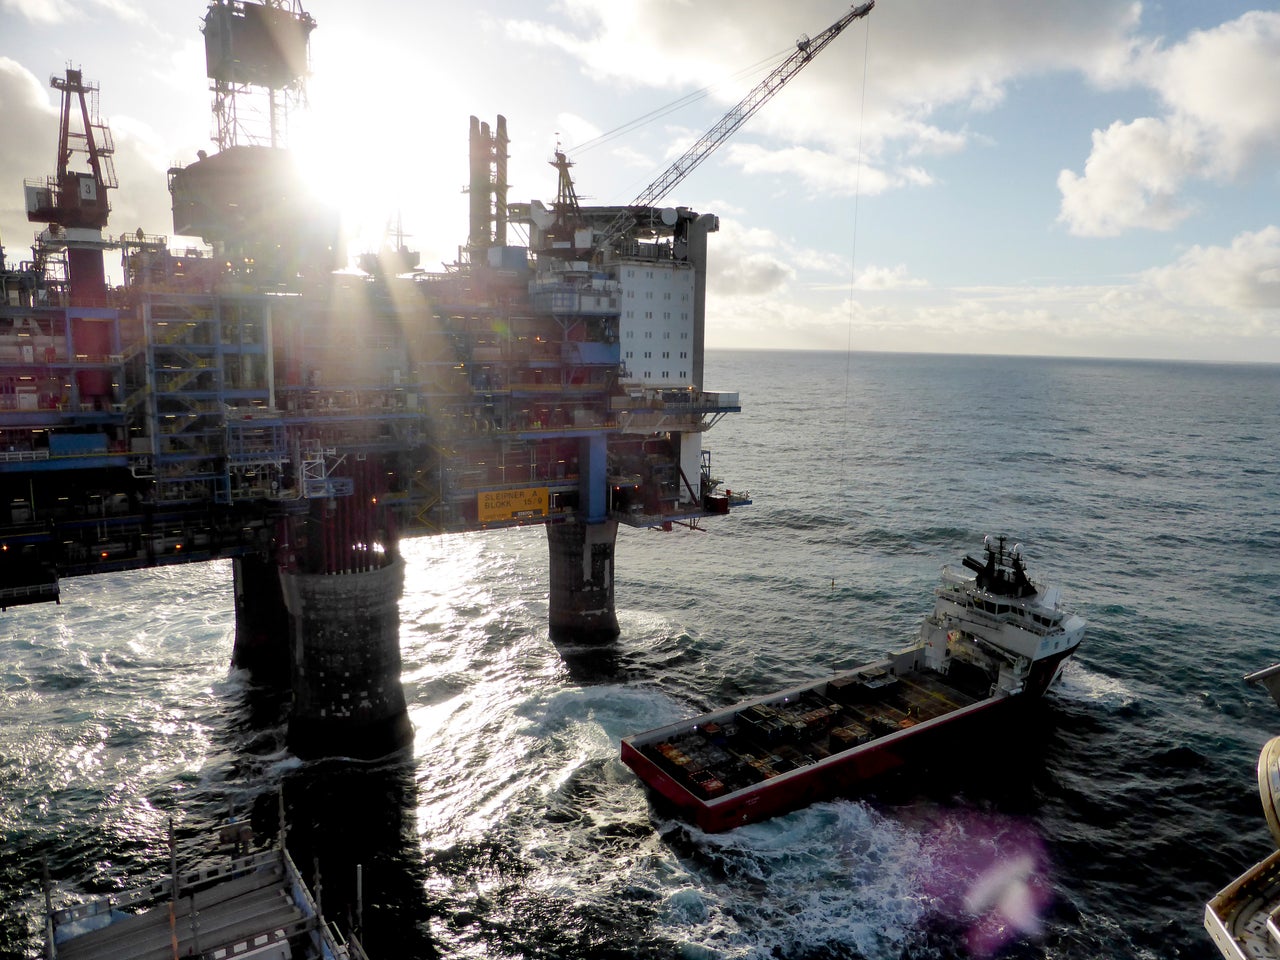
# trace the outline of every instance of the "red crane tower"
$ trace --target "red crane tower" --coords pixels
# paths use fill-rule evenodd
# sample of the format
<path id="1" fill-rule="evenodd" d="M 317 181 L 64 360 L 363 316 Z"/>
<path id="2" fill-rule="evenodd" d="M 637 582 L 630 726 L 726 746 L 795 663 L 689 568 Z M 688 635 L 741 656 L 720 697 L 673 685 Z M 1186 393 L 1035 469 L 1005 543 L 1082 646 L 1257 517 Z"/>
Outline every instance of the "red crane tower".
<path id="1" fill-rule="evenodd" d="M 60 127 L 56 174 L 43 180 L 27 180 L 24 186 L 28 221 L 46 224 L 50 228 L 45 242 L 55 247 L 66 246 L 71 303 L 82 306 L 105 306 L 105 277 L 102 254 L 105 245 L 101 234 L 111 212 L 106 190 L 118 187 L 112 160 L 115 147 L 109 130 L 98 118 L 98 85 L 83 81 L 81 70 L 67 67 L 64 77 L 51 77 L 51 86 L 62 93 Z M 80 153 L 89 169 L 71 169 L 72 160 Z"/>
<path id="2" fill-rule="evenodd" d="M 58 153 L 55 174 L 42 180 L 27 180 L 24 188 L 28 220 L 48 225 L 37 239 L 37 259 L 50 270 L 59 254 L 65 253 L 65 276 L 51 276 L 51 288 L 60 292 L 61 306 L 71 308 L 69 319 L 75 355 L 83 359 L 87 368 L 74 371 L 80 402 L 102 410 L 111 404 L 111 374 L 101 368 L 112 350 L 115 326 L 107 310 L 107 288 L 103 252 L 111 244 L 102 236 L 111 210 L 106 191 L 118 187 L 112 159 L 114 146 L 109 129 L 98 117 L 98 86 L 84 81 L 80 70 L 67 67 L 64 77 L 51 77 L 51 86 L 62 93 Z M 72 160 L 79 155 L 88 169 L 72 169 Z"/>

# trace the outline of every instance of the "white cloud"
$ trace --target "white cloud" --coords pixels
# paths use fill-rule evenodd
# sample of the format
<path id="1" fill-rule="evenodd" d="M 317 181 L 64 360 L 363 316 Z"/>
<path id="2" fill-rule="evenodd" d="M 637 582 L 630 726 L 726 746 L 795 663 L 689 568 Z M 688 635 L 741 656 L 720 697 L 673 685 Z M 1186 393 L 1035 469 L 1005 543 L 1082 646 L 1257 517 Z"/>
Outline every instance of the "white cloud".
<path id="1" fill-rule="evenodd" d="M 1194 246 L 1172 265 L 1147 271 L 1143 278 L 1172 302 L 1189 307 L 1214 307 L 1243 312 L 1258 310 L 1280 311 L 1280 227 L 1268 226 L 1262 230 L 1238 235 L 1229 247 L 1213 246 Z"/>
<path id="2" fill-rule="evenodd" d="M 753 253 L 731 258 L 717 258 L 709 265 L 708 284 L 715 294 L 726 299 L 735 299 L 757 297 L 779 293 L 795 279 L 795 270 L 777 257 L 766 253 Z"/>
<path id="3" fill-rule="evenodd" d="M 856 290 L 891 290 L 909 287 L 928 287 L 927 281 L 910 277 L 907 267 L 902 263 L 893 267 L 870 266 L 859 272 L 853 285 Z"/>
<path id="4" fill-rule="evenodd" d="M 0 0 L 0 10 L 17 14 L 34 23 L 49 24 L 61 23 L 70 18 L 74 9 L 69 0 Z"/>
<path id="5" fill-rule="evenodd" d="M 146 18 L 136 3 L 125 0 L 83 0 L 78 3 L 73 0 L 0 0 L 0 10 L 11 11 L 36 24 L 59 24 L 83 18 L 89 15 L 86 6 L 99 8 L 121 20 L 133 23 L 143 23 Z"/>
<path id="6" fill-rule="evenodd" d="M 11 130 L 23 130 L 23 136 L 0 136 L 0 169 L 12 178 L 0 192 L 0 237 L 13 259 L 24 259 L 19 252 L 27 245 L 38 226 L 27 221 L 21 179 L 40 177 L 54 173 L 58 122 L 58 114 L 40 81 L 18 63 L 0 56 L 0 113 Z"/>
<path id="7" fill-rule="evenodd" d="M 774 231 L 766 227 L 757 227 L 721 216 L 721 228 L 716 243 L 717 256 L 722 252 L 732 252 L 744 248 L 767 249 L 776 249 L 782 246 L 781 240 Z"/>
<path id="8" fill-rule="evenodd" d="M 1085 0 L 1073 5 L 1027 4 L 1022 0 L 918 0 L 910 4 L 881 3 L 865 21 L 846 30 L 758 115 L 730 147 L 732 160 L 752 172 L 795 174 L 807 189 L 851 191 L 848 160 L 862 143 L 864 188 L 869 193 L 934 182 L 933 175 L 910 158 L 959 152 L 974 139 L 967 129 L 949 129 L 932 119 L 946 107 L 985 111 L 1002 102 L 1008 83 L 1024 76 L 1064 70 L 1105 73 L 1105 65 L 1130 59 L 1141 7 L 1127 0 Z M 813 4 L 779 4 L 770 0 L 649 0 L 644 4 L 611 0 L 567 0 L 556 8 L 566 15 L 559 21 L 524 19 L 507 28 L 524 43 L 549 46 L 578 59 L 588 80 L 630 90 L 646 87 L 687 91 L 713 84 L 710 95 L 722 109 L 740 99 L 767 72 L 769 55 L 786 52 L 801 33 L 817 34 L 843 10 L 832 5 L 823 16 Z M 785 151 L 750 146 L 746 135 L 799 145 Z"/>
<path id="9" fill-rule="evenodd" d="M 114 117 L 111 123 L 116 149 L 114 163 L 120 186 L 111 193 L 112 214 L 107 233 L 131 233 L 140 226 L 146 232 L 167 234 L 172 228 L 172 210 L 165 172 L 172 160 L 165 142 L 150 126 L 124 117 Z"/>
<path id="10" fill-rule="evenodd" d="M 715 250 L 708 263 L 708 286 L 712 296 L 736 300 L 759 298 L 782 293 L 795 280 L 796 272 L 780 239 L 769 229 L 747 226 L 731 219 L 722 218 L 720 231 L 714 240 Z"/>
<path id="11" fill-rule="evenodd" d="M 608 153 L 609 160 L 618 166 L 637 171 L 642 171 L 644 175 L 652 175 L 654 170 L 654 158 L 644 151 L 630 147 L 613 145 Z M 571 152 L 571 157 L 577 156 Z"/>
<path id="12" fill-rule="evenodd" d="M 764 263 L 775 263 L 779 267 L 769 271 L 777 281 L 803 278 L 806 289 L 814 291 L 834 290 L 847 291 L 849 286 L 850 257 L 846 254 L 797 244 L 794 240 L 781 237 L 774 231 L 765 227 L 752 226 L 721 214 L 721 230 L 714 239 L 714 252 L 708 268 L 724 276 L 735 276 L 745 273 L 758 275 Z M 879 290 L 895 284 L 899 286 L 918 285 L 922 282 L 907 278 L 907 267 L 881 268 L 872 266 L 859 275 Z M 729 284 L 716 288 L 716 295 L 730 297 L 747 292 Z M 811 278 L 823 275 L 841 278 L 840 282 L 814 282 Z M 751 296 L 763 291 L 759 284 L 753 284 Z M 710 209 L 723 210 L 720 204 L 712 204 Z M 742 266 L 749 259 L 751 266 Z"/>
<path id="13" fill-rule="evenodd" d="M 529 20 L 510 20 L 503 25 L 507 36 L 518 42 L 536 46 L 552 47 L 575 56 L 586 56 L 588 49 L 581 39 L 566 31 L 547 24 Z"/>
<path id="14" fill-rule="evenodd" d="M 1138 227 L 1161 230 L 1173 229 L 1190 211 L 1176 200 L 1181 187 L 1200 167 L 1200 152 L 1191 129 L 1154 118 L 1141 118 L 1130 123 L 1117 122 L 1104 131 L 1093 131 L 1093 148 L 1082 176 L 1063 169 L 1057 181 L 1063 198 L 1059 220 L 1067 224 L 1072 233 L 1085 236 L 1115 236 L 1128 229 Z"/>
<path id="15" fill-rule="evenodd" d="M 946 131 L 930 125 L 917 122 L 908 125 L 914 130 L 911 143 L 905 152 L 909 156 L 941 155 L 957 153 L 963 150 L 973 139 L 967 131 Z"/>
<path id="16" fill-rule="evenodd" d="M 1194 247 L 1168 266 L 1144 272 L 1126 283 L 1067 286 L 999 285 L 941 288 L 910 276 L 905 267 L 871 267 L 859 274 L 851 299 L 846 285 L 838 301 L 798 300 L 787 286 L 748 297 L 727 282 L 709 298 L 708 343 L 714 347 L 731 347 L 747 341 L 762 348 L 843 349 L 851 342 L 855 349 L 1007 354 L 1151 357 L 1191 360 L 1233 360 L 1280 361 L 1280 227 L 1270 226 L 1254 233 L 1243 233 L 1226 247 Z M 816 290 L 841 294 L 835 285 Z"/>
<path id="17" fill-rule="evenodd" d="M 914 167 L 901 169 L 891 176 L 883 169 L 867 164 L 859 165 L 856 158 L 827 151 L 798 146 L 772 150 L 755 143 L 732 143 L 725 148 L 726 159 L 745 173 L 757 175 L 771 174 L 789 177 L 804 185 L 811 196 L 851 196 L 857 193 L 869 196 L 878 195 L 892 188 L 906 185 L 926 185 L 932 180 L 925 171 Z"/>
<path id="18" fill-rule="evenodd" d="M 25 122 L 30 121 L 34 115 L 47 119 L 57 117 L 57 112 L 52 106 L 44 84 L 15 60 L 0 56 L 0 107 L 8 116 L 12 110 L 19 115 L 14 118 Z M 7 144 L 18 138 L 7 137 L 0 141 L 0 145 Z"/>
<path id="19" fill-rule="evenodd" d="M 1092 149 L 1082 176 L 1065 169 L 1058 178 L 1062 199 L 1060 219 L 1074 233 L 1086 236 L 1113 236 L 1132 228 L 1168 230 L 1191 212 L 1179 195 L 1189 180 L 1204 178 L 1232 179 L 1255 162 L 1275 160 L 1280 150 L 1280 61 L 1280 13 L 1253 12 L 1211 30 L 1194 32 L 1183 42 L 1167 49 L 1151 46 L 1133 50 L 1127 70 L 1109 67 L 1108 82 L 1148 86 L 1167 107 L 1166 115 L 1113 123 L 1106 131 L 1094 131 Z"/>
<path id="20" fill-rule="evenodd" d="M 1019 0 L 976 0 L 965 4 L 936 0 L 909 4 L 883 4 L 872 13 L 872 53 L 874 70 L 886 74 L 878 86 L 898 105 L 918 104 L 930 110 L 947 103 L 988 110 L 1004 101 L 1007 85 L 1017 77 L 1066 70 L 1091 71 L 1129 49 L 1140 17 L 1140 4 L 1120 0 L 1087 0 L 1073 5 L 1024 3 Z"/>
<path id="21" fill-rule="evenodd" d="M 1212 30 L 1192 33 L 1185 42 L 1162 54 L 1152 54 L 1148 70 L 1153 84 L 1177 120 L 1193 125 L 1203 137 L 1205 170 L 1229 178 L 1262 153 L 1273 151 L 1280 145 L 1280 62 L 1280 13 L 1252 12 Z"/>
<path id="22" fill-rule="evenodd" d="M 599 127 L 577 114 L 569 112 L 561 112 L 556 116 L 556 121 L 559 128 L 556 132 L 556 136 L 565 144 L 572 144 L 585 143 L 599 137 L 602 132 Z"/>
<path id="23" fill-rule="evenodd" d="M 827 281 L 809 284 L 810 289 L 830 289 L 847 290 L 849 286 L 849 278 L 852 254 L 845 252 L 838 252 L 813 248 L 795 249 L 795 262 L 802 265 L 807 273 L 829 275 L 838 279 L 838 283 Z"/>
<path id="24" fill-rule="evenodd" d="M 89 0 L 92 4 L 99 7 L 123 21 L 131 23 L 144 23 L 147 19 L 136 0 Z"/>
<path id="25" fill-rule="evenodd" d="M 1003 102 L 1011 82 L 1053 72 L 1075 72 L 1105 87 L 1151 91 L 1164 109 L 1150 116 L 1121 120 L 1095 132 L 1084 170 L 1062 170 L 1060 221 L 1077 236 L 1114 236 L 1133 229 L 1172 230 L 1195 211 L 1186 191 L 1200 179 L 1234 177 L 1275 156 L 1280 139 L 1280 13 L 1254 12 L 1170 46 L 1141 35 L 1142 5 L 1128 0 L 1087 0 L 1077 5 L 1035 5 L 1016 0 L 977 0 L 962 5 L 938 0 L 919 0 L 910 4 L 882 4 L 832 45 L 723 149 L 721 159 L 754 176 L 783 177 L 809 195 L 882 194 L 937 183 L 927 158 L 960 152 L 987 137 L 939 119 L 952 113 L 990 110 Z M 632 90 L 646 86 L 685 90 L 713 83 L 712 101 L 726 106 L 747 91 L 766 69 L 747 75 L 738 68 L 824 27 L 812 5 L 781 5 L 764 0 L 721 2 L 567 0 L 560 21 L 523 20 L 516 28 L 527 42 L 553 46 L 579 60 L 592 83 L 604 80 Z M 664 144 L 669 155 L 691 141 L 693 134 L 682 131 Z M 863 163 L 853 161 L 862 145 Z"/>
<path id="26" fill-rule="evenodd" d="M 801 297 L 794 292 L 799 286 L 820 301 L 832 294 L 847 295 L 850 290 L 879 292 L 928 288 L 927 281 L 911 276 L 906 264 L 890 266 L 871 265 L 859 270 L 850 283 L 850 255 L 801 245 L 779 236 L 769 228 L 749 226 L 737 220 L 721 217 L 721 231 L 714 238 L 714 253 L 709 262 L 709 287 L 713 299 L 739 302 L 745 299 L 788 296 L 790 305 L 799 309 Z"/>

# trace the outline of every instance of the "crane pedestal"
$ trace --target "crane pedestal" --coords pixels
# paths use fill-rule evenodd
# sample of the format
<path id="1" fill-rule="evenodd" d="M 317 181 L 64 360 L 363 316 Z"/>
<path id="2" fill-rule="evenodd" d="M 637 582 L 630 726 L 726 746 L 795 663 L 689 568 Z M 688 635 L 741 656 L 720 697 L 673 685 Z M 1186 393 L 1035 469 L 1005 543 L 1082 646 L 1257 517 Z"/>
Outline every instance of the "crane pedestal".
<path id="1" fill-rule="evenodd" d="M 310 574 L 281 570 L 279 577 L 291 625 L 292 709 L 289 721 L 288 742 L 290 749 L 301 757 L 342 756 L 370 759 L 386 755 L 412 743 L 412 732 L 400 679 L 399 604 L 404 582 L 404 561 L 398 556 L 386 566 L 362 572 L 334 574 Z"/>
<path id="2" fill-rule="evenodd" d="M 552 634 L 590 640 L 607 640 L 617 636 L 619 631 L 614 602 L 614 557 L 617 527 L 616 520 L 592 524 L 577 522 L 549 525 L 547 529 L 550 558 L 549 624 Z"/>

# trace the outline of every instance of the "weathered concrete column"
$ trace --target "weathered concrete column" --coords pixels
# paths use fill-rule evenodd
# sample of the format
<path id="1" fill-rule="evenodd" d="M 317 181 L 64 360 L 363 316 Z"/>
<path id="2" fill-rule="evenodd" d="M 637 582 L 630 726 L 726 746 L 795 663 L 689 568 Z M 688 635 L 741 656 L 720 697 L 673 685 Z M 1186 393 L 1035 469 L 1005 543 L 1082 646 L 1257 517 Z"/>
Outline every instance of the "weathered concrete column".
<path id="1" fill-rule="evenodd" d="M 612 520 L 593 524 L 572 522 L 547 526 L 550 560 L 549 622 L 552 633 L 588 639 L 610 639 L 619 633 L 614 602 L 614 554 L 618 522 Z"/>
<path id="2" fill-rule="evenodd" d="M 389 566 L 364 572 L 337 574 L 312 574 L 280 571 L 280 578 L 291 621 L 292 706 L 288 735 L 289 748 L 301 757 L 344 756 L 368 759 L 384 756 L 411 743 L 412 733 L 400 679 L 399 600 L 403 592 L 404 562 L 398 556 Z"/>
<path id="3" fill-rule="evenodd" d="M 254 556 L 233 558 L 233 576 L 236 630 L 232 655 L 232 667 L 250 670 L 254 681 L 283 688 L 288 684 L 290 672 L 289 641 L 290 635 L 289 620 L 275 560 Z"/>

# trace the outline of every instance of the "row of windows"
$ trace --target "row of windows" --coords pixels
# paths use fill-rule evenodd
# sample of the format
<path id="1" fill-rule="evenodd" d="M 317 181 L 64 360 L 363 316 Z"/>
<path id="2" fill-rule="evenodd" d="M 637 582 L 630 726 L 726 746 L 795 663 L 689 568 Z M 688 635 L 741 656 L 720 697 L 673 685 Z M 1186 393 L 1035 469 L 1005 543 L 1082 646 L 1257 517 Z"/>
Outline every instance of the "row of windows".
<path id="1" fill-rule="evenodd" d="M 1047 617 L 1032 613 L 1018 606 L 1011 606 L 1006 604 L 993 602 L 988 600 L 980 599 L 973 602 L 974 606 L 994 615 L 1003 615 L 1010 612 L 1022 616 L 1028 616 L 1038 624 L 1047 627 L 1056 626 L 1060 619 L 1058 616 Z"/>
<path id="2" fill-rule="evenodd" d="M 660 279 L 670 281 L 676 274 L 670 270 L 662 270 Z M 657 271 L 651 269 L 643 270 L 643 279 L 655 279 Z M 633 268 L 628 268 L 626 272 L 626 277 L 633 280 L 637 275 L 637 270 Z M 686 276 L 688 271 L 682 271 Z"/>
<path id="3" fill-rule="evenodd" d="M 626 290 L 626 297 L 630 299 L 634 299 L 636 294 L 635 290 Z M 644 299 L 654 299 L 654 291 L 645 291 Z M 681 298 L 681 302 L 688 302 L 689 298 L 689 293 L 682 293 Z M 663 297 L 664 300 L 672 300 L 672 296 L 671 292 L 664 292 Z"/>
<path id="4" fill-rule="evenodd" d="M 688 375 L 687 371 L 679 371 L 678 377 L 681 381 L 687 379 Z M 652 371 L 643 371 L 643 379 L 652 379 Z M 662 379 L 669 379 L 670 377 L 669 371 L 662 371 L 660 377 Z"/>
<path id="5" fill-rule="evenodd" d="M 689 318 L 688 311 L 682 311 L 679 316 L 679 320 L 687 322 Z M 629 319 L 634 319 L 636 311 L 630 310 L 625 311 L 625 317 Z M 644 319 L 653 319 L 654 315 L 654 311 L 644 311 Z M 664 311 L 662 317 L 665 320 L 670 320 L 673 314 L 669 311 Z"/>
<path id="6" fill-rule="evenodd" d="M 670 359 L 670 351 L 663 351 L 661 355 L 663 359 Z M 650 351 L 643 351 L 643 358 L 652 358 L 652 352 Z M 633 351 L 625 351 L 625 359 L 631 359 L 633 356 Z M 679 354 L 680 359 L 687 359 L 687 351 L 681 351 Z"/>
<path id="7" fill-rule="evenodd" d="M 627 330 L 624 336 L 628 339 L 634 339 L 635 330 Z M 644 331 L 644 339 L 653 339 L 653 331 Z M 680 333 L 680 339 L 685 340 L 689 339 L 689 333 L 685 331 Z M 671 339 L 671 331 L 664 331 L 662 339 Z"/>

